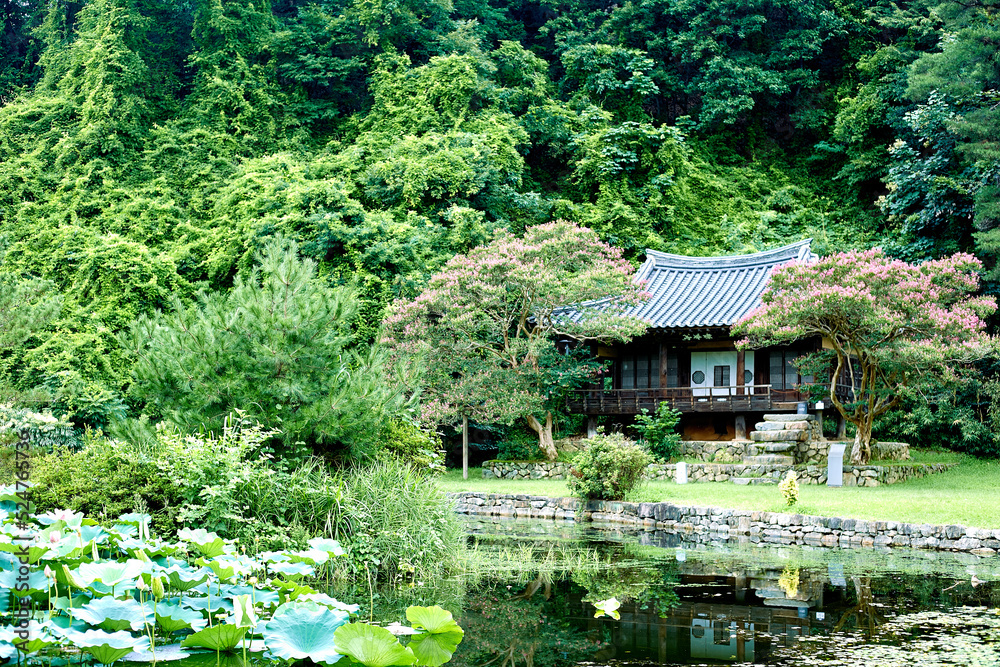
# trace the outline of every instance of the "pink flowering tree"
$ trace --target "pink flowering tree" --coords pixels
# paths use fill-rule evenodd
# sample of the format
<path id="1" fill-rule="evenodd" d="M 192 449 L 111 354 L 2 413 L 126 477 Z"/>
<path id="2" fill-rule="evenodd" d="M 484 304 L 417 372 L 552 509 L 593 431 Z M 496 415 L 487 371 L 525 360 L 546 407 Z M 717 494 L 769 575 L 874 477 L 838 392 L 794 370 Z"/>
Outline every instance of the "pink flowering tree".
<path id="1" fill-rule="evenodd" d="M 422 408 L 424 420 L 434 423 L 454 423 L 465 417 L 483 423 L 510 423 L 523 418 L 539 436 L 539 444 L 548 459 L 558 455 L 553 442 L 553 409 L 564 392 L 592 378 L 599 368 L 575 343 L 591 341 L 625 341 L 644 330 L 644 323 L 622 315 L 624 309 L 639 302 L 644 295 L 632 279 L 633 269 L 617 249 L 602 242 L 594 231 L 563 220 L 527 229 L 522 239 L 505 232 L 489 244 L 452 258 L 416 299 L 394 303 L 384 323 L 384 341 L 402 355 L 422 358 L 425 367 Z M 586 308 L 566 308 L 592 301 Z"/>
<path id="2" fill-rule="evenodd" d="M 745 337 L 738 345 L 756 348 L 822 336 L 825 350 L 801 360 L 799 366 L 832 371 L 828 401 L 857 429 L 850 459 L 855 465 L 870 461 L 872 425 L 877 418 L 894 407 L 907 387 L 918 387 L 929 382 L 948 382 L 970 363 L 993 353 L 995 341 L 986 334 L 983 318 L 997 310 L 993 298 L 973 295 L 978 290 L 980 261 L 965 253 L 917 265 L 885 256 L 880 249 L 835 254 L 810 264 L 798 263 L 775 268 L 762 298 L 762 305 L 733 326 L 733 335 Z M 838 382 L 846 385 L 848 400 L 842 400 L 835 389 Z"/>

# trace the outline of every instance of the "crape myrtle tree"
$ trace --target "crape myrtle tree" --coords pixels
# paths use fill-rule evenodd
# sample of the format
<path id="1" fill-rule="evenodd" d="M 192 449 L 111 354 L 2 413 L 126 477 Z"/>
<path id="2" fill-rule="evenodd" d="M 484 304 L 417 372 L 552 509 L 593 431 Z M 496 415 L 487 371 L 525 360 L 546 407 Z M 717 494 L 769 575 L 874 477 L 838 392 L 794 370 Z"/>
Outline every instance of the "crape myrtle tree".
<path id="1" fill-rule="evenodd" d="M 633 267 L 621 257 L 621 251 L 601 241 L 594 231 L 564 220 L 528 228 L 522 239 L 503 231 L 493 242 L 452 258 L 414 300 L 395 302 L 384 323 L 384 340 L 401 355 L 421 357 L 425 366 L 423 417 L 432 423 L 455 423 L 464 417 L 485 423 L 510 423 L 524 418 L 539 437 L 539 446 L 549 460 L 558 457 L 553 441 L 553 410 L 564 393 L 594 376 L 599 367 L 572 344 L 590 341 L 627 340 L 646 328 L 640 320 L 623 315 L 624 309 L 640 301 L 644 294 L 632 279 Z M 568 311 L 567 306 L 600 300 L 595 306 Z"/>
<path id="2" fill-rule="evenodd" d="M 744 337 L 739 346 L 758 348 L 821 335 L 830 347 L 800 360 L 800 367 L 832 370 L 832 377 L 849 384 L 849 400 L 842 401 L 835 391 L 837 382 L 830 383 L 829 401 L 857 429 L 850 462 L 860 465 L 870 460 L 873 422 L 899 403 L 905 389 L 956 380 L 971 362 L 993 354 L 996 341 L 986 334 L 983 318 L 997 310 L 993 297 L 978 296 L 980 261 L 970 254 L 960 254 L 916 265 L 888 257 L 879 249 L 833 254 L 814 263 L 790 264 L 775 268 L 761 298 L 762 304 L 733 326 L 733 334 Z"/>
<path id="3" fill-rule="evenodd" d="M 306 446 L 316 452 L 359 457 L 373 453 L 385 423 L 408 412 L 415 398 L 387 377 L 406 373 L 389 369 L 389 353 L 377 346 L 366 349 L 356 341 L 351 328 L 357 316 L 356 297 L 348 287 L 331 287 L 316 275 L 316 262 L 298 257 L 296 243 L 279 239 L 271 239 L 256 256 L 258 267 L 238 276 L 231 291 L 202 293 L 194 303 L 175 299 L 171 311 L 141 317 L 120 339 L 134 359 L 131 396 L 144 405 L 147 412 L 187 431 L 208 430 L 220 432 L 227 417 L 236 411 L 280 433 L 285 457 L 310 454 Z"/>

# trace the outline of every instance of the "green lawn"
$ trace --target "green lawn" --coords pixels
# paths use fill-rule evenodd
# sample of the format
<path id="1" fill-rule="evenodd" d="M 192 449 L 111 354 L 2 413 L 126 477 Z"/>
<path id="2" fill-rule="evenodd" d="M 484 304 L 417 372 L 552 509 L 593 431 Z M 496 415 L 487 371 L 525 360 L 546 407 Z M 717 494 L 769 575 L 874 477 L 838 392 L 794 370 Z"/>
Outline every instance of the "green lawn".
<path id="1" fill-rule="evenodd" d="M 967 458 L 950 471 L 898 484 L 873 488 L 832 488 L 824 486 L 804 485 L 800 487 L 800 499 L 792 511 L 805 514 L 937 524 L 957 524 L 986 528 L 1000 528 L 1000 462 Z M 688 505 L 698 505 L 770 511 L 789 511 L 775 486 L 739 486 L 729 483 L 706 483 L 679 485 L 672 482 L 647 482 L 627 499 L 635 501 L 665 501 Z M 469 480 L 462 480 L 461 471 L 449 471 L 439 479 L 444 491 L 478 491 L 498 493 L 515 493 L 555 497 L 570 496 L 564 481 L 482 479 L 480 468 L 469 470 Z"/>

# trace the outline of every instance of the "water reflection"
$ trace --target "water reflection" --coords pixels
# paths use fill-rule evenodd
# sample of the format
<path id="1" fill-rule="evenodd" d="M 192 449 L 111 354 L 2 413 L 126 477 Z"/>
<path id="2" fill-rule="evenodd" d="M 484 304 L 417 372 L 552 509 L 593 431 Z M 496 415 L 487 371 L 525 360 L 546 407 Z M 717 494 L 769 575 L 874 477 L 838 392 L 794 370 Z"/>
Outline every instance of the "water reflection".
<path id="1" fill-rule="evenodd" d="M 705 550 L 674 535 L 649 532 L 623 535 L 620 530 L 581 532 L 579 528 L 549 526 L 543 534 L 529 524 L 493 526 L 481 524 L 472 526 L 472 532 L 482 536 L 497 530 L 518 540 L 577 539 L 601 550 L 620 566 L 585 569 L 561 577 L 541 576 L 525 586 L 507 586 L 498 581 L 472 592 L 459 622 L 466 628 L 466 641 L 456 655 L 456 665 L 553 666 L 615 661 L 633 664 L 693 664 L 716 663 L 799 664 L 794 656 L 815 641 L 839 635 L 861 637 L 873 643 L 895 641 L 879 632 L 888 619 L 906 611 L 1000 604 L 1000 586 L 978 577 L 998 579 L 1000 564 L 990 562 L 976 570 L 968 581 L 981 584 L 976 588 L 965 581 L 971 561 L 941 559 L 938 572 L 923 555 L 883 554 L 826 551 L 819 554 L 790 549 L 760 549 L 747 553 Z M 611 597 L 622 600 L 621 619 L 595 618 L 593 602 Z"/>

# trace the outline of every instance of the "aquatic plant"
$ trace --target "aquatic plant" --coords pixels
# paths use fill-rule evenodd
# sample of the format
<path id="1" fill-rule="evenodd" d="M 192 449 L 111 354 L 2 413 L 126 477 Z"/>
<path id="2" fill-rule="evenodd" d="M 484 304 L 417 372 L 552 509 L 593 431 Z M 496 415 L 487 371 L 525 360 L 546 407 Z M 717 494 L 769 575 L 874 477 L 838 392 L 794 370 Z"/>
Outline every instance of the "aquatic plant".
<path id="1" fill-rule="evenodd" d="M 16 511 L 18 499 L 11 487 L 0 487 L 0 581 L 2 605 L 0 619 L 0 659 L 39 653 L 48 655 L 71 647 L 87 653 L 102 664 L 110 664 L 131 653 L 150 653 L 155 661 L 157 644 L 177 643 L 185 649 L 224 652 L 246 649 L 249 640 L 255 637 L 271 656 L 289 661 L 306 659 L 319 663 L 332 663 L 344 656 L 371 667 L 408 663 L 436 667 L 449 660 L 464 635 L 449 613 L 439 607 L 412 607 L 406 611 L 413 624 L 406 647 L 383 629 L 352 621 L 359 605 L 341 602 L 307 585 L 317 568 L 346 553 L 336 540 L 313 538 L 304 551 L 270 552 L 254 559 L 238 552 L 236 544 L 202 528 L 178 530 L 178 541 L 163 541 L 151 533 L 149 515 L 127 514 L 105 527 L 79 514 L 60 512 L 41 515 Z"/>

